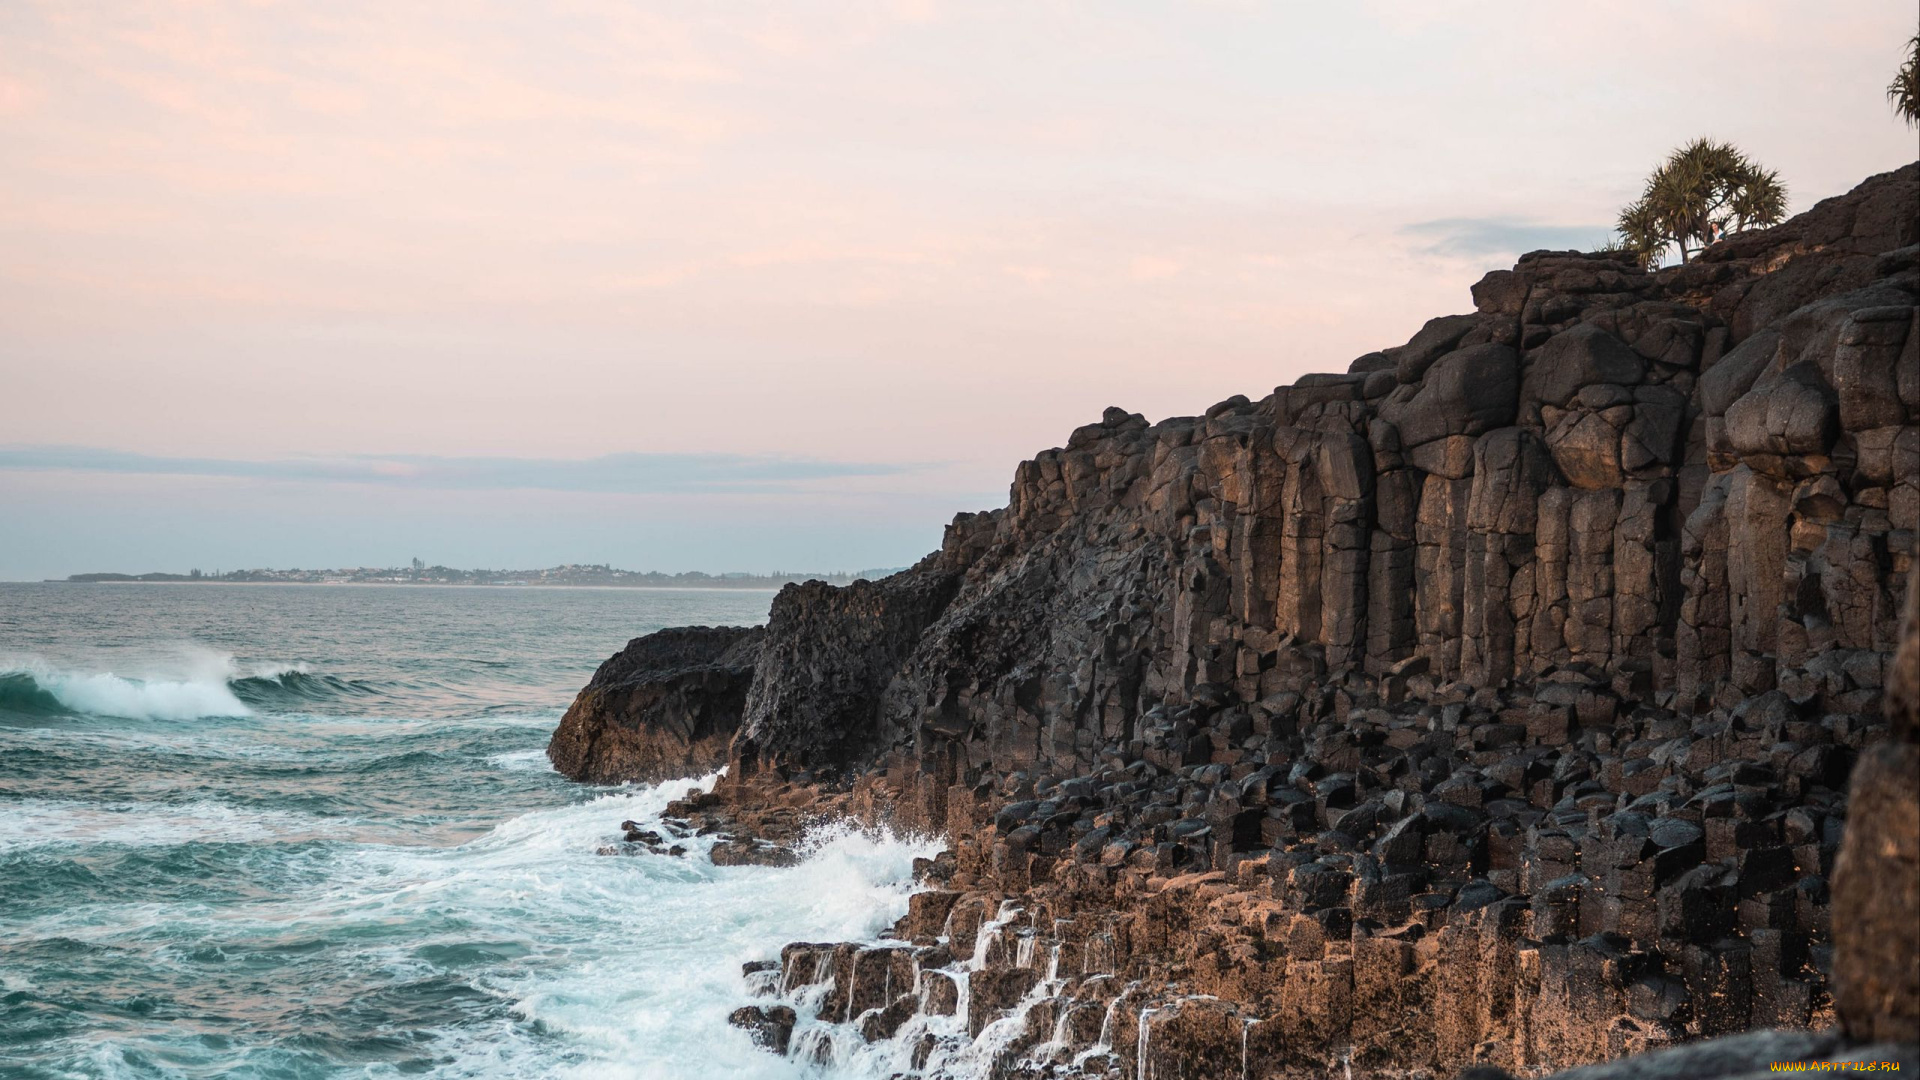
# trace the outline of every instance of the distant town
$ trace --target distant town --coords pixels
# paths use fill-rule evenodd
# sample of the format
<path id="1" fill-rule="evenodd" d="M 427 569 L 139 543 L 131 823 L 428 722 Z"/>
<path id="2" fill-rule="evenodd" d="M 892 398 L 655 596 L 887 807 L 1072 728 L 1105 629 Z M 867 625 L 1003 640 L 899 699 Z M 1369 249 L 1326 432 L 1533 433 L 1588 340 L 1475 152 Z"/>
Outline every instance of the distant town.
<path id="1" fill-rule="evenodd" d="M 427 565 L 415 557 L 408 566 L 379 568 L 299 569 L 191 570 L 187 573 L 88 573 L 72 575 L 63 580 L 75 583 L 150 582 L 433 585 L 768 589 L 815 579 L 842 586 L 858 579 L 876 579 L 897 572 L 898 568 L 883 568 L 846 572 L 793 573 L 776 571 L 769 574 L 735 573 L 710 574 L 696 571 L 673 574 L 616 569 L 607 564 L 569 564 L 538 570 L 458 569 Z"/>

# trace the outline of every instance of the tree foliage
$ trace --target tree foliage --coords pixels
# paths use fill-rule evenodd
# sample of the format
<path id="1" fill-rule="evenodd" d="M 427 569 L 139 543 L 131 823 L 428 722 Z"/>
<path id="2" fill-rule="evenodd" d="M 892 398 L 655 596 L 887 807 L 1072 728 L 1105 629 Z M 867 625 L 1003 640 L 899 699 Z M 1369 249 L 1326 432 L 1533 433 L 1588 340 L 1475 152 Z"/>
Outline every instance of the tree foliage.
<path id="1" fill-rule="evenodd" d="M 1908 44 L 1907 56 L 1887 89 L 1887 95 L 1896 112 L 1909 124 L 1920 128 L 1920 34 L 1916 34 Z"/>
<path id="2" fill-rule="evenodd" d="M 1677 247 L 1682 262 L 1720 238 L 1749 229 L 1775 225 L 1785 217 L 1786 191 L 1776 172 L 1760 168 L 1732 145 L 1702 138 L 1673 151 L 1648 180 L 1641 198 L 1621 211 L 1617 226 L 1623 246 L 1648 267 L 1656 266 L 1671 248 Z"/>

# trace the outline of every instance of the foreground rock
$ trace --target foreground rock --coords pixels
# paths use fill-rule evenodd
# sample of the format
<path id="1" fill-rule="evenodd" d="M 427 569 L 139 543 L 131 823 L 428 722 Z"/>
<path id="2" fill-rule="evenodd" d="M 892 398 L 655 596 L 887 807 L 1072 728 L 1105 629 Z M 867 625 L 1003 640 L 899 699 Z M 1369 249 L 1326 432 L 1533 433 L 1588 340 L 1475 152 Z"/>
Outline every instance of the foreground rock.
<path id="1" fill-rule="evenodd" d="M 1911 165 L 1766 232 L 1716 246 L 1691 265 L 1651 274 L 1601 256 L 1537 252 L 1474 286 L 1475 312 L 1432 320 L 1407 343 L 1284 388 L 1156 424 L 1117 408 L 1018 469 L 1006 509 L 957 517 L 937 554 L 882 582 L 783 589 L 737 717 L 728 778 L 711 798 L 736 813 L 815 806 L 941 833 L 950 844 L 890 942 L 793 944 L 764 988 L 796 1011 L 788 1054 L 806 1061 L 863 1058 L 875 1074 L 1200 1077 L 1449 1076 L 1470 1065 L 1532 1075 L 1755 1028 L 1828 1029 L 1844 1021 L 1846 1040 L 1911 1039 L 1911 894 L 1893 880 L 1911 848 L 1911 727 L 1882 713 L 1888 686 L 1919 686 L 1894 659 L 1920 519 L 1920 167 Z M 642 779 L 591 748 L 554 756 L 574 776 Z M 1859 760 L 1852 800 L 1875 806 L 1873 824 L 1848 826 L 1848 775 Z M 664 746 L 685 724 L 663 709 L 645 719 Z"/>
<path id="2" fill-rule="evenodd" d="M 591 783 L 667 780 L 711 772 L 725 763 L 753 677 L 764 631 L 757 628 L 690 627 L 665 630 L 634 640 L 603 664 L 563 717 L 547 751 L 556 769 L 576 780 Z"/>
<path id="3" fill-rule="evenodd" d="M 1761 1031 L 1718 1039 L 1555 1074 L 1554 1080 L 1760 1080 L 1793 1071 L 1835 1074 L 1869 1072 L 1910 1074 L 1920 1066 L 1920 1048 L 1912 1044 L 1881 1043 L 1865 1046 L 1853 1045 L 1834 1033 Z M 1489 1069 L 1477 1076 L 1462 1076 L 1459 1080 L 1510 1080 L 1511 1074 Z"/>
<path id="4" fill-rule="evenodd" d="M 1847 1033 L 1860 1040 L 1920 1042 L 1920 574 L 1911 582 L 1906 634 L 1891 669 L 1887 702 L 1892 737 L 1868 749 L 1852 772 L 1850 788 L 1850 817 L 1834 880 L 1834 929 L 1837 948 L 1834 997 Z"/>

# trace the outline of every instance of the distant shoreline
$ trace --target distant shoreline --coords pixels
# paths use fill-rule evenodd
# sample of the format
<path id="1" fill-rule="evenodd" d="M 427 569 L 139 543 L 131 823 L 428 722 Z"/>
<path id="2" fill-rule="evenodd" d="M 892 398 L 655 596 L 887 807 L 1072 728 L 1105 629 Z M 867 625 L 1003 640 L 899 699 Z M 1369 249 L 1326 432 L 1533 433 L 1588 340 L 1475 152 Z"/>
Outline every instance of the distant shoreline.
<path id="1" fill-rule="evenodd" d="M 199 579 L 177 578 L 157 579 L 114 578 L 91 580 L 49 579 L 0 581 L 0 585 L 20 584 L 93 585 L 207 585 L 244 587 L 285 586 L 338 588 L 386 588 L 508 589 L 521 590 L 549 589 L 628 591 L 706 591 L 736 592 L 759 591 L 776 592 L 786 584 L 818 579 L 799 579 L 773 584 L 728 585 L 574 584 L 547 582 L 522 583 L 514 582 L 463 583 L 459 582 L 305 581 L 231 581 L 208 578 Z"/>
<path id="2" fill-rule="evenodd" d="M 196 569 L 186 574 L 158 571 L 145 573 L 89 572 L 42 580 L 50 584 L 245 584 L 378 585 L 516 588 L 546 587 L 693 590 L 777 590 L 788 584 L 819 581 L 834 585 L 886 578 L 901 568 L 869 568 L 851 571 L 754 573 L 689 571 L 676 573 L 623 570 L 604 564 L 567 564 L 541 569 L 459 569 L 437 565 L 429 567 L 416 558 L 410 567 L 346 567 L 303 569 L 254 568 L 206 573 Z"/>

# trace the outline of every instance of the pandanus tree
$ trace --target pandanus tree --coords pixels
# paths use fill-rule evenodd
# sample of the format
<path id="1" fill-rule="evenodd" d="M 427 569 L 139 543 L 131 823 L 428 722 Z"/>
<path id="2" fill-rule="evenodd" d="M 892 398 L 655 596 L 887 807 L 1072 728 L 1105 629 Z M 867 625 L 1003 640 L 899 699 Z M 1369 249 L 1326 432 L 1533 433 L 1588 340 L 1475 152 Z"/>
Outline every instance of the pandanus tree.
<path id="1" fill-rule="evenodd" d="M 1674 151 L 1648 180 L 1642 197 L 1622 211 L 1617 226 L 1622 240 L 1619 247 L 1649 267 L 1656 266 L 1671 248 L 1677 248 L 1683 264 L 1701 249 L 1730 234 L 1777 224 L 1785 217 L 1786 192 L 1775 171 L 1760 168 L 1732 145 L 1700 138 Z"/>
<path id="2" fill-rule="evenodd" d="M 1909 124 L 1920 127 L 1920 34 L 1916 34 L 1908 43 L 1906 58 L 1887 89 L 1887 95 L 1896 112 Z"/>

